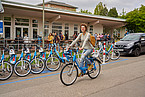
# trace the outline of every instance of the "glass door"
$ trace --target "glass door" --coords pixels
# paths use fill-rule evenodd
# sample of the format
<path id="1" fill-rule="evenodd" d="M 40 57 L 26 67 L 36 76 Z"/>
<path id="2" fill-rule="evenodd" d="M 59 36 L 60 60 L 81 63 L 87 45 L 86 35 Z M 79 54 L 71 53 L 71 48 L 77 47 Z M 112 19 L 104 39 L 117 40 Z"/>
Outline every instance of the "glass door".
<path id="1" fill-rule="evenodd" d="M 26 27 L 16 27 L 16 36 L 14 37 L 24 37 L 25 35 L 26 33 L 28 37 L 28 33 L 29 29 Z"/>
<path id="2" fill-rule="evenodd" d="M 29 37 L 28 34 L 28 28 L 23 28 L 23 37 L 27 35 L 27 37 Z"/>

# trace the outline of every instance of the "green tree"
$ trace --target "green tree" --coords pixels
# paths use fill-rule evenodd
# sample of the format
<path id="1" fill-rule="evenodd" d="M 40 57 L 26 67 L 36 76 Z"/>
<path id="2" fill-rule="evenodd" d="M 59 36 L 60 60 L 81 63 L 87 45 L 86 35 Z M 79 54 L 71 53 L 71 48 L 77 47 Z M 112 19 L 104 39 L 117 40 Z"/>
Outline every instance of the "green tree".
<path id="1" fill-rule="evenodd" d="M 80 13 L 93 14 L 87 10 L 83 10 L 81 9 Z"/>
<path id="2" fill-rule="evenodd" d="M 125 16 L 127 24 L 126 25 L 127 29 L 131 30 L 131 31 L 136 33 L 139 32 L 145 32 L 145 6 L 143 5 L 140 6 L 142 7 L 133 10 L 133 11 L 130 12 L 125 15 L 127 16 Z"/>
<path id="3" fill-rule="evenodd" d="M 108 9 L 105 7 L 101 10 L 100 15 L 104 16 L 108 16 Z"/>
<path id="4" fill-rule="evenodd" d="M 100 15 L 101 10 L 104 8 L 103 5 L 103 3 L 101 1 L 96 7 L 94 11 L 94 15 Z"/>
<path id="5" fill-rule="evenodd" d="M 117 11 L 115 7 L 114 7 L 110 9 L 108 13 L 108 16 L 113 17 L 118 17 L 118 15 Z"/>

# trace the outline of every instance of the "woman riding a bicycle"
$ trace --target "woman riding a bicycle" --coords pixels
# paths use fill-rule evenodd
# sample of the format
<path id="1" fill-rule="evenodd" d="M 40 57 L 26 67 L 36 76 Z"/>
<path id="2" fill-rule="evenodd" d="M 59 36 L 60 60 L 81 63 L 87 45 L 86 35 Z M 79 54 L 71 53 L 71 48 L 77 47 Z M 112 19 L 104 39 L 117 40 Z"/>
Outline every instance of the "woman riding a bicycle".
<path id="1" fill-rule="evenodd" d="M 87 57 L 92 53 L 93 49 L 93 47 L 91 43 L 89 42 L 90 38 L 90 33 L 87 33 L 87 25 L 84 23 L 82 23 L 80 27 L 82 32 L 83 33 L 80 33 L 76 39 L 72 42 L 68 48 L 68 49 L 78 42 L 80 38 L 81 40 L 82 47 L 80 48 L 79 49 L 79 50 L 83 50 L 80 61 L 80 67 L 83 68 L 84 66 L 84 62 L 86 62 L 87 63 L 89 67 L 88 66 L 88 70 L 91 70 L 93 66 L 93 64 L 91 64 L 90 59 L 89 61 Z M 81 76 L 83 72 L 81 71 L 78 75 L 79 78 Z"/>

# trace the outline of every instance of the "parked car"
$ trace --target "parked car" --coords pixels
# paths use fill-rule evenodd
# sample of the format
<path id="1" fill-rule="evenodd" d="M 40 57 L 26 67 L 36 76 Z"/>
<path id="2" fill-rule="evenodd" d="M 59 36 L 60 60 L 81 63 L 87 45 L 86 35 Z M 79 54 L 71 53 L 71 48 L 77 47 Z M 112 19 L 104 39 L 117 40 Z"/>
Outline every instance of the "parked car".
<path id="1" fill-rule="evenodd" d="M 115 43 L 115 47 L 114 48 L 119 50 L 120 54 L 131 54 L 135 56 L 139 56 L 141 54 L 139 53 L 145 52 L 145 33 L 133 33 L 129 34 L 124 37 L 119 41 Z"/>

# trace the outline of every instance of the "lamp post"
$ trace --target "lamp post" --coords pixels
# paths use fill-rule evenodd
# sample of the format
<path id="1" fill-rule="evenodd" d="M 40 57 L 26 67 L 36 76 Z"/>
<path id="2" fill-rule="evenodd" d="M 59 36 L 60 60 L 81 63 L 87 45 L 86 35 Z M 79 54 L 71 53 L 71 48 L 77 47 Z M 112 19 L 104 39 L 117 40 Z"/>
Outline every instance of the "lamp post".
<path id="1" fill-rule="evenodd" d="M 43 27 L 42 38 L 43 40 L 42 39 L 43 45 L 44 48 L 44 0 L 43 1 Z"/>

